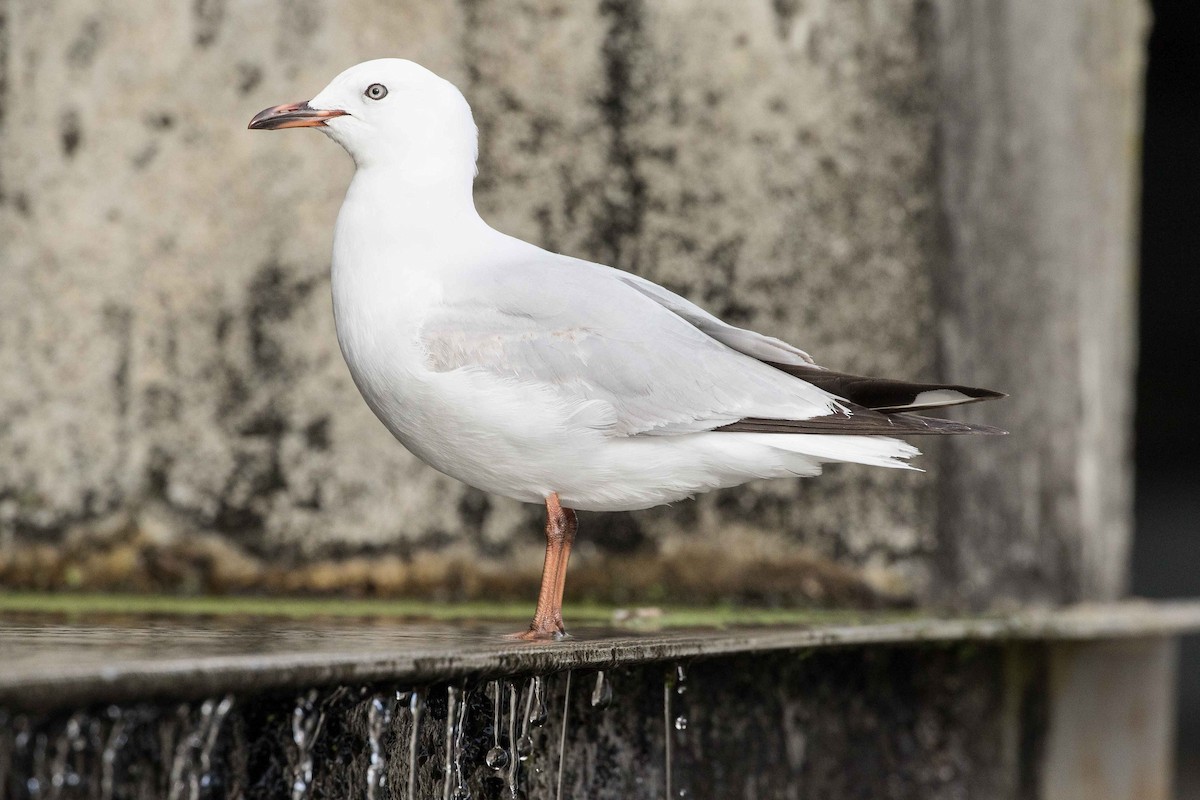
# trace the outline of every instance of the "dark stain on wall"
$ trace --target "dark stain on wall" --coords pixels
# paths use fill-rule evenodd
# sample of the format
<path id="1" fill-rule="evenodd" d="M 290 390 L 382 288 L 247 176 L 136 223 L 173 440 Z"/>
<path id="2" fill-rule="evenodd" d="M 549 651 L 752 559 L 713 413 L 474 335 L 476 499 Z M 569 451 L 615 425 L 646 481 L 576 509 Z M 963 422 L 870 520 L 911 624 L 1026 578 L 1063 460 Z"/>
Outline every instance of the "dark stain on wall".
<path id="1" fill-rule="evenodd" d="M 82 130 L 79 112 L 75 109 L 69 109 L 63 114 L 60 124 L 60 137 L 63 154 L 68 158 L 72 158 L 77 151 L 82 141 Z"/>
<path id="2" fill-rule="evenodd" d="M 218 34 L 224 18 L 226 5 L 225 0 L 193 0 L 192 12 L 195 23 L 194 41 L 198 47 L 206 48 L 213 44 Z"/>
<path id="3" fill-rule="evenodd" d="M 94 17 L 86 20 L 81 27 L 79 32 L 68 48 L 66 56 L 69 65 L 76 69 L 86 69 L 92 65 L 103 39 L 100 21 Z"/>
<path id="4" fill-rule="evenodd" d="M 633 268 L 630 246 L 642 230 L 648 200 L 646 181 L 639 171 L 637 146 L 631 139 L 630 130 L 636 119 L 635 103 L 638 98 L 642 66 L 639 60 L 649 49 L 644 30 L 644 8 L 641 0 L 606 0 L 600 4 L 600 15 L 608 21 L 608 29 L 601 46 L 604 76 L 604 88 L 597 102 L 609 135 L 607 159 L 610 165 L 609 180 L 615 181 L 617 191 L 604 193 L 601 212 L 595 221 L 587 243 L 588 252 L 604 263 L 628 269 Z"/>
<path id="5" fill-rule="evenodd" d="M 175 125 L 175 119 L 172 114 L 165 112 L 160 112 L 147 115 L 144 120 L 147 127 L 153 130 L 163 131 L 170 130 Z"/>
<path id="6" fill-rule="evenodd" d="M 800 9 L 800 0 L 772 0 L 771 4 L 776 20 L 776 32 L 781 40 L 786 41 L 790 36 L 794 18 Z"/>
<path id="7" fill-rule="evenodd" d="M 130 404 L 130 376 L 132 352 L 132 338 L 133 316 L 131 310 L 127 307 L 110 304 L 104 310 L 105 327 L 117 342 L 117 359 L 114 366 L 112 381 L 118 416 L 123 419 L 128 415 Z"/>
<path id="8" fill-rule="evenodd" d="M 306 425 L 304 429 L 304 438 L 306 445 L 309 449 L 322 452 L 330 449 L 332 442 L 330 433 L 331 419 L 329 415 L 322 415 Z"/>
<path id="9" fill-rule="evenodd" d="M 274 324 L 285 321 L 290 318 L 300 304 L 307 298 L 313 287 L 312 280 L 296 280 L 281 264 L 270 262 L 260 267 L 247 288 L 245 316 L 249 332 L 249 352 L 251 364 L 260 376 L 280 377 L 285 370 L 282 363 L 283 345 L 271 330 Z"/>
<path id="10" fill-rule="evenodd" d="M 238 92 L 243 95 L 247 95 L 252 91 L 261 83 L 263 76 L 263 70 L 259 65 L 245 62 L 238 64 L 236 68 L 238 77 L 237 82 Z"/>

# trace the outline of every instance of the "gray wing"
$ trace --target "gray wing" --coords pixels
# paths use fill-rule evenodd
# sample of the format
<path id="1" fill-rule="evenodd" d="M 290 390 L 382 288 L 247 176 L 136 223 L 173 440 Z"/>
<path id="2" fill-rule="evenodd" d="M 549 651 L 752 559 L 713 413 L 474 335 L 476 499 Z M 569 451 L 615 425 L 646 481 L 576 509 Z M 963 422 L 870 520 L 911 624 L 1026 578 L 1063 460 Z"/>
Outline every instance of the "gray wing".
<path id="1" fill-rule="evenodd" d="M 614 277 L 632 287 L 687 321 L 714 339 L 737 351 L 767 363 L 800 366 L 815 365 L 814 359 L 806 352 L 779 339 L 728 324 L 679 295 L 644 278 L 614 268 L 602 267 L 613 273 Z M 813 366 L 817 371 L 823 368 Z"/>
<path id="2" fill-rule="evenodd" d="M 749 418 L 801 420 L 837 414 L 843 418 L 846 410 L 830 393 L 772 367 L 723 343 L 711 330 L 729 339 L 739 332 L 689 304 L 680 311 L 667 306 L 615 270 L 542 252 L 522 262 L 471 271 L 451 283 L 438 309 L 424 321 L 420 334 L 430 368 L 436 371 L 475 370 L 496 378 L 548 388 L 570 403 L 601 402 L 610 408 L 614 435 L 673 434 L 716 429 Z"/>
<path id="3" fill-rule="evenodd" d="M 1003 393 L 988 389 L 957 384 L 919 382 L 857 375 L 834 371 L 818 365 L 808 353 L 778 339 L 727 324 L 673 292 L 640 277 L 617 270 L 612 270 L 619 279 L 632 286 L 717 340 L 738 351 L 821 388 L 850 403 L 885 414 L 918 411 L 1004 397 Z"/>

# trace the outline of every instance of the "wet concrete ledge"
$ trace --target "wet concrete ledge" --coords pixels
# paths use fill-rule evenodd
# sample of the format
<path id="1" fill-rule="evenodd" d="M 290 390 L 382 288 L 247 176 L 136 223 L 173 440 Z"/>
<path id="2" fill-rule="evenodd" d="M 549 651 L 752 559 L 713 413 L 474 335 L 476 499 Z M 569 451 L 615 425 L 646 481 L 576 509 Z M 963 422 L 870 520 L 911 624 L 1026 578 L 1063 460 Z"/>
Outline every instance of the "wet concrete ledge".
<path id="1" fill-rule="evenodd" d="M 742 628 L 655 630 L 577 628 L 573 637 L 561 642 L 527 643 L 505 636 L 514 629 L 513 623 L 434 624 L 375 619 L 267 620 L 241 621 L 211 617 L 106 621 L 77 617 L 73 621 L 19 614 L 0 617 L 0 706 L 29 711 L 160 697 L 187 699 L 234 693 L 294 689 L 324 685 L 399 682 L 411 684 L 618 667 L 710 657 L 875 645 L 910 645 L 952 643 L 1059 642 L 1173 637 L 1200 629 L 1200 600 L 1159 603 L 1131 601 L 981 617 L 924 617 L 854 613 L 843 618 L 826 614 L 817 622 Z"/>

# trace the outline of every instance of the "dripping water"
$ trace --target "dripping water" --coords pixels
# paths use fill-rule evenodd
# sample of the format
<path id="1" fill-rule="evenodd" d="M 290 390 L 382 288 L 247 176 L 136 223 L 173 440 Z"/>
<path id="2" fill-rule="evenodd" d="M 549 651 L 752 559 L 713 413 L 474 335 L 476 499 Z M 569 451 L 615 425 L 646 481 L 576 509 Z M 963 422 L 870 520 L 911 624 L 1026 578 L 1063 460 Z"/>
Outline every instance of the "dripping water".
<path id="1" fill-rule="evenodd" d="M 456 736 L 457 707 L 460 691 L 458 687 L 450 686 L 447 690 L 447 708 L 445 746 L 445 760 L 444 777 L 443 800 L 451 800 L 451 788 L 453 777 L 454 751 Z"/>
<path id="2" fill-rule="evenodd" d="M 517 757 L 522 762 L 526 761 L 532 756 L 533 744 L 532 737 L 529 731 L 533 705 L 537 687 L 536 682 L 538 678 L 531 678 L 523 693 L 525 699 L 521 721 L 520 736 L 517 742 Z"/>
<path id="3" fill-rule="evenodd" d="M 74 767 L 72 756 L 83 751 L 88 743 L 82 734 L 83 714 L 77 712 L 70 717 L 54 744 L 54 754 L 49 767 L 50 800 L 58 800 L 65 789 L 75 789 L 82 781 L 82 776 Z"/>
<path id="4" fill-rule="evenodd" d="M 376 800 L 379 796 L 379 791 L 385 787 L 388 761 L 383 741 L 384 734 L 391 721 L 395 702 L 399 699 L 397 695 L 388 699 L 382 695 L 374 695 L 367 703 L 368 762 L 366 785 L 366 800 Z"/>
<path id="5" fill-rule="evenodd" d="M 49 744 L 47 734 L 40 732 L 33 736 L 32 774 L 27 783 L 27 787 L 31 800 L 40 800 L 43 796 L 43 789 L 48 783 L 46 768 L 47 753 Z"/>
<path id="6" fill-rule="evenodd" d="M 201 793 L 212 785 L 214 779 L 212 759 L 223 723 L 232 708 L 234 700 L 230 694 L 218 699 L 211 698 L 203 701 L 193 717 L 193 708 L 185 704 L 177 707 L 174 721 L 167 732 L 165 741 L 173 743 L 173 753 L 168 794 L 168 800 L 200 800 Z M 102 757 L 102 769 L 107 777 L 107 783 L 111 785 L 113 764 L 123 731 L 122 721 L 118 718 L 114 722 L 109 741 L 114 748 L 110 756 L 108 744 Z"/>
<path id="7" fill-rule="evenodd" d="M 208 700 L 201 707 L 200 747 L 198 758 L 200 776 L 199 781 L 201 788 L 207 788 L 213 782 L 212 758 L 223 723 L 233 706 L 234 700 L 232 695 L 227 694 L 218 701 Z"/>
<path id="8" fill-rule="evenodd" d="M 548 713 L 544 693 L 544 679 L 540 676 L 533 676 L 532 681 L 532 690 L 531 709 L 527 710 L 527 714 L 529 725 L 535 728 L 540 728 L 544 726 L 548 718 Z"/>
<path id="9" fill-rule="evenodd" d="M 607 680 L 604 669 L 596 672 L 596 681 L 591 696 L 590 701 L 593 708 L 605 709 L 611 704 L 613 697 L 613 692 L 611 682 Z"/>
<path id="10" fill-rule="evenodd" d="M 668 675 L 664 683 L 663 715 L 664 729 L 664 765 L 665 799 L 669 800 L 672 796 L 672 733 L 671 729 L 672 721 L 672 697 L 674 693 L 673 676 Z"/>
<path id="11" fill-rule="evenodd" d="M 306 800 L 309 796 L 313 779 L 313 748 L 323 724 L 325 713 L 324 708 L 317 705 L 318 691 L 314 689 L 297 698 L 292 717 L 292 729 L 294 749 L 294 759 L 292 769 L 292 783 L 291 794 L 292 800 Z"/>
<path id="12" fill-rule="evenodd" d="M 503 705 L 505 688 L 506 684 L 499 681 L 492 680 L 488 685 L 488 692 L 493 702 L 493 747 L 486 753 L 485 762 L 488 767 L 496 771 L 502 770 L 509 762 L 508 752 L 500 745 L 500 732 L 503 721 Z"/>
<path id="13" fill-rule="evenodd" d="M 564 692 L 562 719 L 560 734 L 556 800 L 562 800 L 562 793 L 568 718 L 572 676 L 572 671 L 568 670 L 566 674 L 566 682 Z"/>
<path id="14" fill-rule="evenodd" d="M 423 708 L 423 699 L 420 690 L 415 689 L 410 693 L 409 708 L 411 719 L 411 733 L 409 750 L 408 800 L 416 800 L 417 779 L 418 771 L 418 752 L 421 720 Z"/>
<path id="15" fill-rule="evenodd" d="M 508 784 L 510 800 L 517 798 L 520 762 L 520 754 L 518 749 L 517 728 L 517 710 L 519 706 L 518 690 L 515 684 L 509 684 L 508 689 L 508 703 L 509 707 L 508 722 L 509 761 L 508 776 Z"/>
<path id="16" fill-rule="evenodd" d="M 680 745 L 685 741 L 685 732 L 688 726 L 688 719 L 685 712 L 684 698 L 688 689 L 686 668 L 682 663 L 675 666 L 674 684 L 675 706 L 674 710 L 675 714 L 671 723 L 666 732 L 669 741 L 673 734 Z M 689 796 L 688 789 L 681 787 L 676 790 L 675 797 L 684 798 Z M 673 797 L 668 788 L 668 798 Z"/>
<path id="17" fill-rule="evenodd" d="M 101 775 L 100 779 L 101 795 L 101 800 L 113 800 L 115 792 L 115 773 L 117 757 L 128 740 L 127 729 L 127 721 L 120 708 L 114 705 L 107 708 L 107 715 L 112 723 L 101 753 Z"/>

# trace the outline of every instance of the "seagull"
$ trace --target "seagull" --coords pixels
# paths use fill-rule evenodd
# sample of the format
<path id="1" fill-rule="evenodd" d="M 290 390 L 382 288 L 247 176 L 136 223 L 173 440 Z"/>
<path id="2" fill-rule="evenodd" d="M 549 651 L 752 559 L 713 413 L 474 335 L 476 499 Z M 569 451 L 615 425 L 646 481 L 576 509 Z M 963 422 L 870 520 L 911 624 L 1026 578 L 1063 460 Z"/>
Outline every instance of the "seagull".
<path id="1" fill-rule="evenodd" d="M 1004 433 L 994 428 L 923 416 L 912 412 L 1005 396 L 987 389 L 864 377 L 823 368 L 804 351 L 776 338 L 725 323 L 678 294 L 626 271 L 551 252 L 498 231 L 482 219 L 472 198 L 478 151 L 476 125 L 465 97 L 453 84 L 412 61 L 388 58 L 363 62 L 341 73 L 311 100 L 266 108 L 249 122 L 250 130 L 317 128 L 344 148 L 357 166 L 335 226 L 331 281 L 337 339 L 353 380 L 370 408 L 400 443 L 432 468 L 486 492 L 546 507 L 545 558 L 536 610 L 524 640 L 560 639 L 566 635 L 561 611 L 567 566 L 577 528 L 576 510 L 629 512 L 760 479 L 816 476 L 827 461 L 904 468 L 919 451 L 896 435 Z"/>

